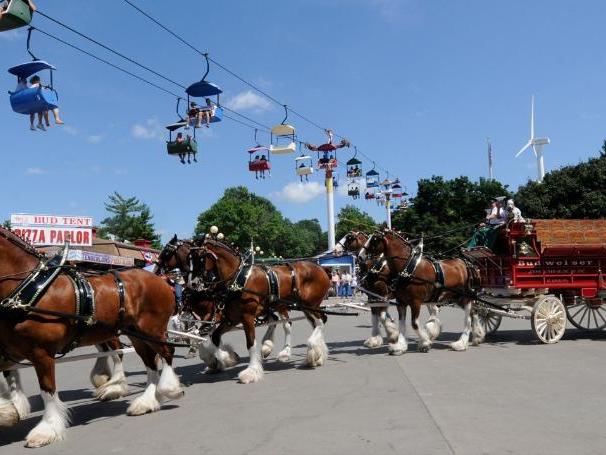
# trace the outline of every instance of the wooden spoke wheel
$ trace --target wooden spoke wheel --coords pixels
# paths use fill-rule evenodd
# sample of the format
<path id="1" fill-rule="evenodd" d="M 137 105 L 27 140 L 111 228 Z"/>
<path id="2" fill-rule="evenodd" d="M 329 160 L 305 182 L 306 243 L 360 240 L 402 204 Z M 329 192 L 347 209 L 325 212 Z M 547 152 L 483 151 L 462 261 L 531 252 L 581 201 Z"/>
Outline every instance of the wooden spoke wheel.
<path id="1" fill-rule="evenodd" d="M 600 303 L 590 302 L 583 302 L 566 306 L 566 310 L 568 319 L 573 325 L 579 329 L 586 330 L 601 330 L 606 328 L 606 306 Z"/>
<path id="2" fill-rule="evenodd" d="M 552 295 L 547 295 L 538 299 L 534 305 L 531 317 L 531 323 L 532 329 L 536 337 L 543 343 L 550 344 L 555 343 L 561 339 L 564 334 L 566 327 L 566 311 L 565 307 L 560 299 Z"/>
<path id="3" fill-rule="evenodd" d="M 502 316 L 497 314 L 493 313 L 489 310 L 482 309 L 477 312 L 478 318 L 484 329 L 486 335 L 490 335 L 496 332 L 500 325 L 502 320 Z"/>

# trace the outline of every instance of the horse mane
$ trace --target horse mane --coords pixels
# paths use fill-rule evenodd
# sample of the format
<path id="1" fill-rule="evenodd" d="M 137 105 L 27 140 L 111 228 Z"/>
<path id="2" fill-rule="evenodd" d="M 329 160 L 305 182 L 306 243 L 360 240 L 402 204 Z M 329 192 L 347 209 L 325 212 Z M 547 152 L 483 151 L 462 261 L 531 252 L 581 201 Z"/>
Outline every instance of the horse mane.
<path id="1" fill-rule="evenodd" d="M 206 237 L 203 241 L 203 244 L 210 244 L 214 246 L 221 247 L 229 251 L 239 258 L 242 259 L 240 252 L 235 248 L 225 243 L 215 239 Z"/>
<path id="2" fill-rule="evenodd" d="M 0 236 L 4 238 L 18 247 L 29 254 L 33 255 L 37 258 L 42 258 L 43 256 L 36 248 L 24 239 L 19 236 L 4 226 L 0 226 Z"/>

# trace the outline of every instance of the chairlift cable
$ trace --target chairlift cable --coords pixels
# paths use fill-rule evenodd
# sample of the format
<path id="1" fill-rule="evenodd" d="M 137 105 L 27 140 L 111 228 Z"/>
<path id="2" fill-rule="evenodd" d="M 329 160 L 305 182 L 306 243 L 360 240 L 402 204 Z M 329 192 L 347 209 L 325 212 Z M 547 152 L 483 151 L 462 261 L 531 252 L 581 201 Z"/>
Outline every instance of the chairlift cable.
<path id="1" fill-rule="evenodd" d="M 187 88 L 185 86 L 169 78 L 145 65 L 144 65 L 125 55 L 108 46 L 89 36 L 58 20 L 53 18 L 38 10 L 37 14 L 42 16 L 51 21 L 61 26 L 83 38 L 122 58 L 139 67 L 183 89 Z"/>
<path id="2" fill-rule="evenodd" d="M 231 70 L 204 52 L 194 46 L 179 35 L 161 23 L 129 0 L 122 0 L 126 3 L 184 44 L 202 56 L 206 57 L 213 63 L 232 76 L 280 106 L 284 106 L 284 104 L 268 93 Z M 184 85 L 137 61 L 60 21 L 39 10 L 36 13 L 79 36 L 95 44 L 129 62 L 182 89 L 187 89 Z M 93 58 L 136 79 L 177 98 L 185 98 L 140 76 L 91 53 L 37 27 L 32 26 L 31 28 L 59 42 Z M 289 111 L 311 125 L 325 132 L 326 128 L 288 106 Z M 269 132 L 270 128 L 236 111 L 222 106 L 226 110 L 245 119 L 250 122 L 261 127 Z M 358 150 L 358 153 L 368 160 L 372 161 L 371 157 Z M 376 165 L 381 171 L 388 172 L 382 166 Z M 334 133 L 335 137 L 343 139 L 342 135 Z M 255 129 L 255 126 L 247 125 L 250 129 Z M 238 121 L 231 117 L 227 117 L 231 120 Z"/>
<path id="3" fill-rule="evenodd" d="M 168 94 L 177 98 L 183 98 L 183 97 L 136 74 L 93 54 L 54 35 L 36 27 L 31 27 L 40 33 L 49 37 L 61 43 L 93 58 L 99 61 L 134 78 Z"/>

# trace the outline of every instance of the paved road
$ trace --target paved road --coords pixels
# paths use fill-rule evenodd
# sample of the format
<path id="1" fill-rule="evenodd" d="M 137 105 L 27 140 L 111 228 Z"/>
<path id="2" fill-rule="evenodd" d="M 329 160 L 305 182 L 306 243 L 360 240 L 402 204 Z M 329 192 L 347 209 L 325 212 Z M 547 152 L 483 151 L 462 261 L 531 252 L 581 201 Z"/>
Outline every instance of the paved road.
<path id="1" fill-rule="evenodd" d="M 91 360 L 57 367 L 61 396 L 71 407 L 73 424 L 66 440 L 38 451 L 42 454 L 206 454 L 409 454 L 606 454 L 606 374 L 605 349 L 606 333 L 584 334 L 570 328 L 564 340 L 555 345 L 538 345 L 532 338 L 528 321 L 504 321 L 497 335 L 487 343 L 463 353 L 448 351 L 447 342 L 455 339 L 463 316 L 460 310 L 447 309 L 442 312 L 445 332 L 429 354 L 416 353 L 414 343 L 408 353 L 398 358 L 387 356 L 385 347 L 370 351 L 360 345 L 369 332 L 369 316 L 330 318 L 326 337 L 331 353 L 327 365 L 316 370 L 301 369 L 305 340 L 310 330 L 305 320 L 294 324 L 294 362 L 284 365 L 268 360 L 264 382 L 251 385 L 237 385 L 235 377 L 241 366 L 218 375 L 204 375 L 196 361 L 179 358 L 177 371 L 187 388 L 185 399 L 164 404 L 162 411 L 141 417 L 124 416 L 129 401 L 140 392 L 145 380 L 143 366 L 134 355 L 126 360 L 131 396 L 109 404 L 92 401 L 88 377 Z M 21 441 L 39 419 L 41 406 L 38 397 L 32 397 L 34 415 L 14 428 L 0 431 L 0 455 L 30 453 Z M 246 353 L 241 333 L 231 333 L 229 337 L 245 361 Z M 24 374 L 26 391 L 33 396 L 38 390 L 30 369 Z"/>

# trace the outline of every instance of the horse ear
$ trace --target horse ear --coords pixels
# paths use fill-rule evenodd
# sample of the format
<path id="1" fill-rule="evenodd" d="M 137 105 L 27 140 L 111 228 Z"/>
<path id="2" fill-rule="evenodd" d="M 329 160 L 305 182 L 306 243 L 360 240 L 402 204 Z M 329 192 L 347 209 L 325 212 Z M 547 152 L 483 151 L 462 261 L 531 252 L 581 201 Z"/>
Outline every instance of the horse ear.
<path id="1" fill-rule="evenodd" d="M 176 242 L 178 239 L 176 232 L 171 240 L 171 242 Z"/>

